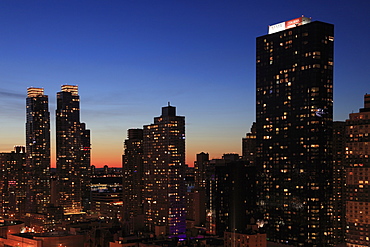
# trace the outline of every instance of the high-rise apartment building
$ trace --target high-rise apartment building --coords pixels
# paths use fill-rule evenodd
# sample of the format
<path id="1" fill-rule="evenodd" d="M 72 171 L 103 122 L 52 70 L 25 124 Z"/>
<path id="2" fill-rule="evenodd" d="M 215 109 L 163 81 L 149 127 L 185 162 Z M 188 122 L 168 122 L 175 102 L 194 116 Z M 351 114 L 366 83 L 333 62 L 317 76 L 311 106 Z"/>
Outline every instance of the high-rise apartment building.
<path id="1" fill-rule="evenodd" d="M 212 198 L 215 214 L 215 225 L 216 235 L 223 236 L 225 232 L 247 233 L 247 226 L 253 216 L 253 211 L 256 207 L 256 168 L 254 165 L 250 165 L 249 162 L 239 158 L 239 154 L 224 154 L 222 160 L 218 160 L 215 164 L 215 180 L 214 189 L 215 191 Z"/>
<path id="2" fill-rule="evenodd" d="M 210 168 L 209 159 L 209 154 L 202 152 L 197 154 L 196 155 L 196 160 L 194 163 L 194 187 L 191 191 L 187 193 L 188 198 L 187 211 L 187 220 L 190 224 L 190 222 L 196 226 L 203 225 L 207 225 L 207 208 L 209 208 L 209 204 L 210 198 L 209 192 L 210 178 L 211 174 L 214 174 L 213 170 Z"/>
<path id="3" fill-rule="evenodd" d="M 150 231 L 156 232 L 156 234 L 175 235 L 180 233 L 184 233 L 186 229 L 185 200 L 186 189 L 185 182 L 185 116 L 176 116 L 176 108 L 169 105 L 162 108 L 162 115 L 154 118 L 154 123 L 149 125 L 145 125 L 143 130 L 144 136 L 143 142 L 145 182 L 145 196 L 146 210 L 145 221 Z"/>
<path id="4" fill-rule="evenodd" d="M 143 220 L 139 218 L 144 215 L 143 204 L 144 181 L 143 176 L 144 176 L 143 159 L 143 129 L 128 129 L 128 137 L 124 143 L 123 168 L 123 179 L 122 184 L 123 190 L 124 212 L 124 219 L 129 222 L 129 227 L 130 231 L 139 230 L 140 226 L 139 222 Z"/>
<path id="5" fill-rule="evenodd" d="M 0 153 L 0 181 L 1 179 L 0 188 L 0 220 L 9 219 L 20 219 L 25 215 L 26 211 L 26 194 L 28 186 L 27 172 L 26 167 L 26 155 L 24 146 L 16 146 L 14 151 L 7 153 Z"/>
<path id="6" fill-rule="evenodd" d="M 206 190 L 208 181 L 209 173 L 209 154 L 207 153 L 202 152 L 196 155 L 196 161 L 194 162 L 195 178 L 195 189 L 201 189 Z"/>
<path id="7" fill-rule="evenodd" d="M 58 204 L 63 207 L 65 213 L 78 213 L 84 210 L 88 210 L 90 203 L 90 145 L 90 130 L 86 129 L 85 124 L 80 122 L 80 101 L 78 93 L 78 87 L 73 85 L 63 85 L 60 92 L 57 93 L 56 126 L 56 144 L 58 187 L 59 197 Z"/>
<path id="8" fill-rule="evenodd" d="M 353 113 L 349 114 L 349 118 L 346 122 L 346 136 L 345 155 L 346 177 L 346 234 L 346 242 L 348 247 L 361 247 L 370 246 L 370 172 L 370 94 L 366 94 L 364 107 L 357 113 Z"/>
<path id="9" fill-rule="evenodd" d="M 296 19 L 269 26 L 269 34 L 257 38 L 256 53 L 256 141 L 257 152 L 256 163 L 259 171 L 258 186 L 260 190 L 258 204 L 263 212 L 267 227 L 268 239 L 272 241 L 299 246 L 332 246 L 332 208 L 330 202 L 332 195 L 332 141 L 333 99 L 333 51 L 334 25 L 317 21 L 311 22 L 310 18 L 302 17 Z"/>
<path id="10" fill-rule="evenodd" d="M 333 238 L 334 244 L 344 243 L 346 227 L 346 210 L 345 203 L 346 205 L 345 196 L 345 156 L 346 136 L 345 132 L 346 128 L 346 121 L 334 121 L 333 124 L 333 199 L 332 197 L 333 205 Z"/>
<path id="11" fill-rule="evenodd" d="M 27 202 L 28 211 L 35 213 L 43 213 L 50 202 L 50 114 L 48 108 L 48 96 L 44 94 L 44 88 L 37 88 L 31 87 L 27 90 L 28 92 L 26 102 L 26 153 L 28 188 L 27 196 L 28 204 Z"/>

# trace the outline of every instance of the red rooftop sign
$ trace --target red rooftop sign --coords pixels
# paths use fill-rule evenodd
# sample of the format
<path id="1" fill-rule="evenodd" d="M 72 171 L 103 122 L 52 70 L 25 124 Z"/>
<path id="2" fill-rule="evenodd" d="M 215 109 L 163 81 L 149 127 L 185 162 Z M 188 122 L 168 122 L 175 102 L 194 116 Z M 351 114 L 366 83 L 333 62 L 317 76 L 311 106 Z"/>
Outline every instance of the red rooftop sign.
<path id="1" fill-rule="evenodd" d="M 269 29 L 268 34 L 270 34 L 282 31 L 288 29 L 293 28 L 297 26 L 303 25 L 311 22 L 311 19 L 306 17 L 302 17 L 304 16 L 284 22 L 279 23 L 274 25 L 269 26 Z"/>

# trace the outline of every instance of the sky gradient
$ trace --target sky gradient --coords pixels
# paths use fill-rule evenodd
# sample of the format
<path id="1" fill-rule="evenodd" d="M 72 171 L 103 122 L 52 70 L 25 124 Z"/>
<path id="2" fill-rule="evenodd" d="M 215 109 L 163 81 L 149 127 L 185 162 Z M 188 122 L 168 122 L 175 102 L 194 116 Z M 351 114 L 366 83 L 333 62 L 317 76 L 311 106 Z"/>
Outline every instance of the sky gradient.
<path id="1" fill-rule="evenodd" d="M 138 128 L 153 123 L 153 118 L 160 115 L 161 109 L 168 102 L 177 107 L 177 114 L 186 117 L 186 163 L 192 166 L 197 152 L 208 152 L 211 158 L 220 158 L 222 154 L 232 152 L 241 154 L 241 138 L 248 132 L 255 117 L 255 38 L 267 34 L 267 26 L 305 15 L 315 20 L 335 24 L 334 87 L 334 120 L 346 120 L 350 112 L 356 112 L 363 107 L 363 95 L 370 92 L 370 26 L 368 18 L 370 3 L 366 1 L 246 1 L 195 0 L 147 1 L 112 0 L 108 1 L 44 1 L 2 0 L 0 4 L 0 120 L 0 152 L 10 152 L 14 145 L 25 145 L 25 102 L 28 87 L 42 87 L 49 98 L 49 108 L 51 115 L 52 161 L 55 165 L 55 116 L 56 94 L 64 84 L 78 85 L 81 105 L 81 119 L 91 131 L 92 153 L 92 165 L 120 167 L 124 141 L 129 128 Z"/>

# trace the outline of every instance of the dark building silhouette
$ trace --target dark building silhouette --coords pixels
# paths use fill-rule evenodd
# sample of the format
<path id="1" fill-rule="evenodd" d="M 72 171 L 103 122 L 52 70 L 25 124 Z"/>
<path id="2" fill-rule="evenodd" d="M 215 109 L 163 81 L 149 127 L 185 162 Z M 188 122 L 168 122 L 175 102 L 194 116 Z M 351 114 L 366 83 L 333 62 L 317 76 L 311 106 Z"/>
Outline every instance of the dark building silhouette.
<path id="1" fill-rule="evenodd" d="M 242 158 L 247 161 L 251 164 L 255 164 L 256 150 L 256 125 L 254 122 L 252 126 L 250 132 L 246 134 L 246 137 L 242 139 Z"/>
<path id="2" fill-rule="evenodd" d="M 346 177 L 346 222 L 347 226 L 346 231 L 346 240 L 347 246 L 356 246 L 361 247 L 370 246 L 370 212 L 369 208 L 370 204 L 370 128 L 370 95 L 366 94 L 364 98 L 364 107 L 357 113 L 351 113 L 346 121 L 346 136 L 345 155 Z"/>
<path id="3" fill-rule="evenodd" d="M 194 189 L 195 187 L 195 171 L 194 167 L 189 167 L 186 163 L 185 168 L 185 184 L 188 192 Z"/>
<path id="4" fill-rule="evenodd" d="M 103 169 L 103 173 L 106 175 L 110 174 L 109 173 L 109 169 L 108 165 L 104 165 Z"/>
<path id="5" fill-rule="evenodd" d="M 317 21 L 311 22 L 306 16 L 289 21 L 280 23 L 269 27 L 269 34 L 256 38 L 256 135 L 257 153 L 256 162 L 259 172 L 258 184 L 260 189 L 258 203 L 267 223 L 268 237 L 270 241 L 300 246 L 332 246 L 332 207 L 331 203 L 332 193 L 332 159 L 333 89 L 333 57 L 334 25 Z"/>
<path id="6" fill-rule="evenodd" d="M 176 108 L 169 105 L 162 108 L 162 116 L 154 118 L 154 124 L 144 125 L 143 132 L 144 137 L 143 141 L 145 184 L 145 201 L 146 205 L 145 214 L 145 222 L 149 229 L 157 235 L 164 234 L 174 235 L 185 232 L 186 228 L 185 201 L 186 188 L 185 181 L 185 116 L 176 116 Z"/>
<path id="7" fill-rule="evenodd" d="M 26 102 L 26 154 L 28 187 L 27 196 L 27 211 L 34 213 L 44 213 L 49 203 L 50 205 L 50 114 L 48 108 L 48 96 L 44 94 L 44 88 L 37 88 L 31 87 L 27 90 L 28 92 Z"/>
<path id="8" fill-rule="evenodd" d="M 344 243 L 345 238 L 346 224 L 346 211 L 345 188 L 345 159 L 346 133 L 345 135 L 346 123 L 343 121 L 334 121 L 333 124 L 333 200 L 333 214 L 334 218 L 333 225 L 333 236 L 334 244 Z"/>
<path id="9" fill-rule="evenodd" d="M 24 146 L 16 146 L 14 151 L 7 153 L 0 153 L 0 169 L 1 173 L 0 177 L 1 181 L 0 186 L 0 219 L 19 219 L 25 215 L 26 211 L 26 194 L 28 186 L 28 182 L 26 170 L 26 155 Z"/>
<path id="10" fill-rule="evenodd" d="M 230 232 L 247 233 L 247 226 L 253 216 L 253 212 L 256 207 L 256 167 L 241 159 L 239 159 L 239 154 L 224 154 L 222 160 L 218 160 L 215 165 L 215 192 L 213 198 L 212 197 L 216 218 L 215 216 L 216 235 L 223 236 L 225 231 Z"/>
<path id="11" fill-rule="evenodd" d="M 90 130 L 86 129 L 85 124 L 80 122 L 80 107 L 78 91 L 78 87 L 71 85 L 62 85 L 62 91 L 57 93 L 56 126 L 56 145 L 58 186 L 59 196 L 59 206 L 63 207 L 65 213 L 78 213 L 84 210 L 89 210 L 91 198 L 90 183 Z"/>
<path id="12" fill-rule="evenodd" d="M 209 183 L 209 178 L 208 180 L 209 172 L 209 154 L 202 152 L 197 154 L 193 169 L 194 173 L 194 185 L 192 189 L 187 194 L 187 214 L 188 228 L 195 226 L 206 226 L 206 217 L 207 213 L 206 209 L 209 202 L 209 196 L 207 190 Z"/>
<path id="13" fill-rule="evenodd" d="M 207 153 L 202 152 L 196 155 L 196 160 L 194 163 L 195 183 L 195 189 L 206 189 L 207 185 L 208 175 L 207 173 L 209 165 L 209 154 Z"/>
<path id="14" fill-rule="evenodd" d="M 207 220 L 206 226 L 206 230 L 207 234 L 214 235 L 216 235 L 216 225 L 217 219 L 216 221 L 217 214 L 216 210 L 215 199 L 217 195 L 216 184 L 217 184 L 215 167 L 218 165 L 224 165 L 225 161 L 222 159 L 211 159 L 213 160 L 209 160 L 209 164 L 207 167 L 207 175 L 206 196 L 206 222 Z"/>
<path id="15" fill-rule="evenodd" d="M 130 231 L 138 230 L 144 226 L 138 223 L 143 221 L 144 210 L 143 206 L 144 194 L 143 196 L 144 188 L 144 182 L 143 153 L 143 129 L 128 129 L 128 137 L 124 143 L 123 168 L 123 187 L 124 215 L 124 219 L 129 222 L 129 227 Z"/>
<path id="16" fill-rule="evenodd" d="M 215 165 L 219 163 L 223 164 L 225 162 L 221 159 L 217 159 L 209 160 L 209 154 L 202 152 L 196 155 L 196 161 L 194 162 L 195 174 L 195 190 L 199 192 L 201 198 L 204 193 L 205 213 L 201 207 L 200 216 L 202 217 L 202 221 L 205 220 L 206 232 L 212 235 L 216 235 L 216 214 L 214 202 L 214 199 L 216 195 L 215 187 L 216 183 L 215 178 Z"/>
<path id="17" fill-rule="evenodd" d="M 90 172 L 91 176 L 97 175 L 96 174 L 96 169 L 95 165 L 91 165 L 90 170 Z"/>
<path id="18" fill-rule="evenodd" d="M 191 190 L 186 192 L 186 215 L 187 229 L 190 229 L 196 227 L 205 227 L 206 223 L 206 201 L 205 190 L 199 190 L 193 189 Z"/>

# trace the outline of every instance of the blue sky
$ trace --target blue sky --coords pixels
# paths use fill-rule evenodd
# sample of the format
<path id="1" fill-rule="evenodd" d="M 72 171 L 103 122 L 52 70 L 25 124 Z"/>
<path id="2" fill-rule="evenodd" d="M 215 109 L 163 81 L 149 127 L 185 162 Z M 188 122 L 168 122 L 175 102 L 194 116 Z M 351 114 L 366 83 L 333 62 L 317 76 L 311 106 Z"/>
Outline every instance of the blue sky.
<path id="1" fill-rule="evenodd" d="M 92 164 L 99 165 L 120 166 L 127 129 L 138 128 L 153 122 L 153 118 L 160 115 L 161 108 L 169 102 L 177 108 L 177 113 L 186 117 L 187 163 L 192 166 L 196 153 L 209 152 L 211 158 L 217 158 L 228 152 L 241 153 L 241 140 L 255 119 L 255 38 L 266 34 L 269 25 L 288 20 L 304 15 L 313 19 L 335 24 L 334 111 L 334 120 L 345 120 L 352 111 L 357 112 L 363 105 L 363 95 L 370 92 L 370 66 L 368 60 L 370 53 L 370 26 L 368 18 L 370 3 L 366 1 L 242 1 L 199 0 L 177 1 L 127 1 L 123 0 L 97 1 L 22 1 L 2 0 L 0 4 L 0 152 L 12 151 L 14 145 L 24 145 L 25 107 L 26 90 L 29 86 L 43 87 L 49 97 L 52 120 L 52 137 L 54 138 L 55 95 L 63 84 L 78 85 L 81 101 L 81 121 L 86 123 L 92 134 Z"/>

